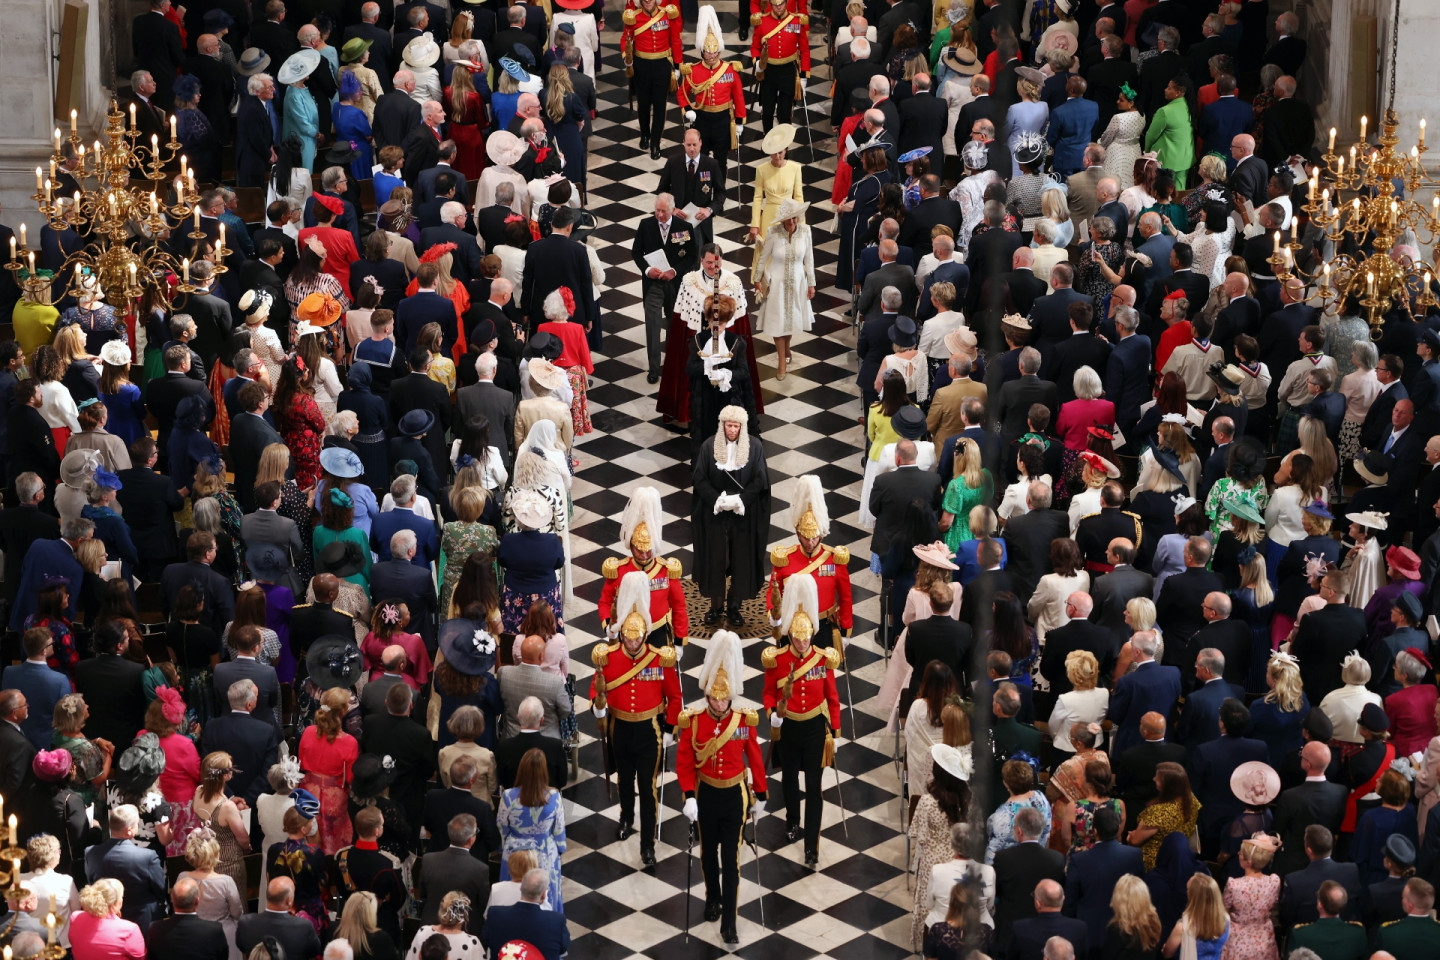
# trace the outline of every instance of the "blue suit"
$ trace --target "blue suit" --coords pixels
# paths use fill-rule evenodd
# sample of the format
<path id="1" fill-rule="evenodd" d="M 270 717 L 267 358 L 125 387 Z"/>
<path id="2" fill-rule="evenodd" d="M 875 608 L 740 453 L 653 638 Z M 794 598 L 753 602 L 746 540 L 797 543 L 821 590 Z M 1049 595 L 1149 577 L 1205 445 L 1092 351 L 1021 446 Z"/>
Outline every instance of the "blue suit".
<path id="1" fill-rule="evenodd" d="M 486 916 L 482 940 L 492 956 L 498 956 L 500 948 L 512 940 L 523 940 L 538 949 L 547 960 L 557 960 L 569 949 L 570 939 L 563 913 L 541 910 L 540 905 L 522 901 L 513 905 L 491 908 Z"/>
<path id="2" fill-rule="evenodd" d="M 1113 915 L 1110 903 L 1116 883 L 1124 874 L 1143 876 L 1145 872 L 1143 854 L 1139 848 L 1122 844 L 1117 840 L 1101 841 L 1089 849 L 1073 854 L 1066 878 L 1063 913 L 1085 922 L 1092 957 L 1099 955 L 1105 943 L 1106 927 Z"/>
<path id="3" fill-rule="evenodd" d="M 1141 717 L 1148 712 L 1156 712 L 1168 717 L 1180 695 L 1181 681 L 1179 668 L 1148 661 L 1118 681 L 1112 693 L 1109 710 L 1109 717 L 1114 725 L 1110 754 L 1119 758 L 1130 747 L 1138 745 L 1141 741 L 1139 729 Z"/>
<path id="4" fill-rule="evenodd" d="M 439 558 L 439 542 L 435 523 L 415 513 L 412 509 L 397 507 L 389 511 L 384 511 L 373 521 L 370 534 L 371 548 L 382 561 L 391 559 L 390 541 L 393 535 L 402 530 L 413 530 L 417 540 L 417 549 L 411 563 L 422 568 L 428 568 L 431 563 Z"/>
<path id="5" fill-rule="evenodd" d="M 426 324 L 432 322 L 438 323 L 449 335 L 446 339 L 446 351 L 455 339 L 456 321 L 455 306 L 451 300 L 432 291 L 418 291 L 414 295 L 402 299 L 396 312 L 396 321 L 394 333 L 397 343 L 403 344 L 403 351 L 407 357 L 415 348 L 419 333 Z"/>
<path id="6" fill-rule="evenodd" d="M 76 612 L 76 603 L 85 573 L 68 542 L 57 539 L 37 541 L 30 548 L 23 562 L 19 591 L 11 612 L 9 628 L 17 632 L 22 631 L 25 619 L 34 612 L 36 596 L 45 577 L 53 574 L 70 578 L 68 614 L 73 620 Z"/>
<path id="7" fill-rule="evenodd" d="M 1229 697 L 1244 702 L 1244 690 L 1238 685 L 1220 680 L 1213 680 L 1193 690 L 1187 697 L 1171 740 L 1187 745 L 1192 751 L 1198 746 L 1220 737 L 1219 714 L 1221 703 Z"/>
<path id="8" fill-rule="evenodd" d="M 1136 248 L 1136 252 L 1144 254 L 1151 259 L 1151 264 L 1144 272 L 1144 289 L 1137 291 L 1137 305 L 1146 303 L 1155 283 L 1163 281 L 1171 277 L 1173 273 L 1170 261 L 1171 252 L 1176 241 L 1174 237 L 1162 232 L 1158 232 Z"/>
<path id="9" fill-rule="evenodd" d="M 1051 111 L 1046 139 L 1054 150 L 1054 168 L 1061 177 L 1067 177 L 1083 169 L 1083 154 L 1091 139 L 1091 133 L 1098 121 L 1099 111 L 1098 103 L 1081 97 L 1068 99 Z"/>
<path id="10" fill-rule="evenodd" d="M 1115 404 L 1117 425 L 1128 435 L 1140 418 L 1140 408 L 1152 395 L 1150 374 L 1152 354 L 1151 340 L 1144 335 L 1136 334 L 1115 343 L 1108 358 L 1104 381 L 1106 395 Z"/>
<path id="11" fill-rule="evenodd" d="M 51 749 L 53 710 L 59 699 L 73 692 L 69 681 L 64 675 L 45 664 L 25 661 L 19 664 L 6 667 L 0 680 L 0 688 L 21 690 L 30 708 L 28 718 L 20 724 L 22 731 L 38 751 Z"/>
<path id="12" fill-rule="evenodd" d="M 122 917 L 139 925 L 143 930 L 164 916 L 167 899 L 167 882 L 163 864 L 156 852 L 148 846 L 141 846 L 128 839 L 117 839 L 112 837 L 90 848 L 85 855 L 85 868 L 88 879 L 92 883 L 103 877 L 118 880 L 124 888 Z"/>
<path id="13" fill-rule="evenodd" d="M 1231 774 L 1242 764 L 1249 761 L 1269 762 L 1269 749 L 1265 742 L 1253 738 L 1225 736 L 1191 749 L 1190 760 L 1190 773 L 1193 792 L 1201 804 L 1197 829 L 1202 841 L 1202 852 L 1213 857 L 1222 831 L 1237 817 L 1244 813 L 1244 804 L 1234 796 L 1230 783 Z"/>
<path id="14" fill-rule="evenodd" d="M 872 245 L 862 250 L 855 272 L 854 282 L 857 287 L 863 287 L 864 278 L 870 272 L 880 268 L 878 245 Z M 908 246 L 900 246 L 896 262 L 911 268 L 915 268 L 915 257 L 913 251 Z"/>
<path id="15" fill-rule="evenodd" d="M 1230 152 L 1230 143 L 1237 134 L 1252 132 L 1254 125 L 1253 111 L 1250 104 L 1233 95 L 1220 98 L 1203 109 L 1198 123 L 1197 136 L 1204 141 L 1204 151 L 1224 156 L 1227 166 L 1227 172 L 1233 172 L 1237 164 Z"/>
<path id="16" fill-rule="evenodd" d="M 934 284 L 942 282 L 952 283 L 956 289 L 956 298 L 953 306 L 959 306 L 963 301 L 970 282 L 970 268 L 961 261 L 951 261 L 939 265 L 925 276 L 922 291 L 917 303 L 915 320 L 922 323 L 937 313 L 930 299 L 931 288 Z"/>

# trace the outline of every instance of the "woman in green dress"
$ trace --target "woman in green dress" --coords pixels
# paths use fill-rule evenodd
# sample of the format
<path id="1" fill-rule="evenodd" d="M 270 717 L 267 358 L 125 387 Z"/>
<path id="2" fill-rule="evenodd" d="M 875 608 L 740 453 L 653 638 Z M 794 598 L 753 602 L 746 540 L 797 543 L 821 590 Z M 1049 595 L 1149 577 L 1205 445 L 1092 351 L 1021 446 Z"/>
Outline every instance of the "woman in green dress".
<path id="1" fill-rule="evenodd" d="M 953 551 L 958 550 L 960 544 L 972 538 L 969 522 L 970 510 L 977 505 L 990 504 L 994 498 L 994 483 L 990 472 L 981 466 L 981 454 L 978 444 L 965 436 L 956 441 L 952 478 L 944 494 L 940 523 L 946 545 Z"/>
<path id="2" fill-rule="evenodd" d="M 358 585 L 368 592 L 372 558 L 367 534 L 354 526 L 354 502 L 352 497 L 342 489 L 332 487 L 326 490 L 321 498 L 321 524 L 314 529 L 312 536 L 314 554 L 318 557 L 327 546 L 336 541 L 349 541 L 358 545 L 364 560 L 361 570 L 342 578 Z"/>
<path id="3" fill-rule="evenodd" d="M 440 601 L 440 612 L 448 619 L 451 597 L 468 558 L 475 553 L 484 553 L 493 560 L 499 541 L 494 528 L 479 521 L 488 497 L 482 487 L 474 486 L 458 491 L 455 496 L 456 521 L 445 524 L 442 531 L 441 550 L 443 561 L 443 574 Z"/>

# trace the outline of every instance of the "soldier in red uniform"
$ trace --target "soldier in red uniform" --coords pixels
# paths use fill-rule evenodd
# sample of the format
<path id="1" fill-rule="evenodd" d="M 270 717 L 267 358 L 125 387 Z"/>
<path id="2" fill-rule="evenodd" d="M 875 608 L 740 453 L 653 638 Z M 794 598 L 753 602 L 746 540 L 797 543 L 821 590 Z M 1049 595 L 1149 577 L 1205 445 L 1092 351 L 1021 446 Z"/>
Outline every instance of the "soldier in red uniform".
<path id="1" fill-rule="evenodd" d="M 753 13 L 750 20 L 756 29 L 750 43 L 756 78 L 761 80 L 762 129 L 768 132 L 777 114 L 779 123 L 790 123 L 794 102 L 801 92 L 801 78 L 808 78 L 811 67 L 811 57 L 808 33 L 808 15 L 787 11 L 787 0 L 771 0 L 770 9 L 765 14 Z"/>
<path id="2" fill-rule="evenodd" d="M 722 192 L 724 187 L 730 152 L 738 147 L 738 124 L 744 124 L 746 113 L 740 63 L 724 61 L 723 36 L 712 6 L 701 7 L 695 36 L 700 50 L 700 63 L 681 65 L 678 99 L 686 118 L 701 135 L 701 149 L 714 157 L 719 167 Z"/>
<path id="3" fill-rule="evenodd" d="M 758 820 L 766 804 L 766 781 L 757 732 L 759 718 L 756 710 L 737 708 L 733 695 L 740 692 L 743 664 L 742 645 L 738 634 L 719 630 L 711 637 L 699 682 L 705 693 L 705 709 L 681 713 L 678 725 L 676 775 L 686 798 L 682 812 L 693 823 L 698 822 L 706 894 L 705 921 L 720 920 L 722 940 L 730 944 L 738 942 L 735 919 L 739 876 L 738 856 L 745 819 L 752 814 Z M 747 765 L 750 771 L 750 782 L 745 781 Z"/>
<path id="4" fill-rule="evenodd" d="M 829 532 L 830 522 L 821 483 L 816 475 L 804 475 L 798 479 L 795 497 L 790 509 L 791 523 L 800 541 L 796 544 L 774 547 L 770 555 L 773 568 L 766 600 L 777 639 L 786 580 L 796 574 L 805 573 L 815 578 L 818 594 L 819 620 L 817 638 L 832 642 L 843 658 L 843 638 L 850 638 L 853 628 L 853 605 L 848 567 L 850 552 L 845 546 L 828 546 L 821 541 Z"/>
<path id="5" fill-rule="evenodd" d="M 619 643 L 597 643 L 592 649 L 593 675 L 591 693 L 595 716 L 612 755 L 619 782 L 620 824 L 617 837 L 623 841 L 634 832 L 634 801 L 637 784 L 640 793 L 641 857 L 643 864 L 654 865 L 658 797 L 655 785 L 665 745 L 673 740 L 671 731 L 681 712 L 682 700 L 673 647 L 656 650 L 645 643 L 650 627 L 649 582 L 643 573 L 631 572 L 621 581 L 617 614 L 621 626 Z"/>
<path id="6" fill-rule="evenodd" d="M 682 22 L 678 8 L 672 4 L 661 5 L 657 0 L 641 0 L 637 7 L 626 9 L 622 16 L 624 26 L 621 39 L 621 53 L 639 105 L 640 147 L 649 148 L 652 159 L 659 159 L 667 104 L 672 82 L 678 80 L 678 68 L 683 59 L 681 32 Z"/>
<path id="7" fill-rule="evenodd" d="M 631 554 L 625 558 L 607 558 L 602 567 L 604 582 L 598 608 L 601 624 L 609 639 L 616 639 L 620 617 L 612 615 L 619 584 L 629 572 L 642 572 L 649 580 L 651 631 L 647 641 L 656 648 L 670 646 L 677 662 L 681 654 L 672 647 L 686 643 L 689 629 L 688 614 L 682 583 L 682 568 L 679 560 L 659 557 L 658 549 L 663 532 L 660 496 L 656 487 L 638 487 L 627 504 L 622 521 L 620 542 Z"/>
<path id="8" fill-rule="evenodd" d="M 771 712 L 771 738 L 778 745 L 785 784 L 787 839 L 791 842 L 804 836 L 805 865 L 813 867 L 818 864 L 818 843 L 823 807 L 821 780 L 824 767 L 833 765 L 833 738 L 840 725 L 840 704 L 834 672 L 841 660 L 838 651 L 811 645 L 819 618 L 816 586 L 812 577 L 796 575 L 789 580 L 783 601 L 782 630 L 789 639 L 788 646 L 767 648 L 761 655 L 765 671 L 764 704 Z M 805 814 L 802 832 L 799 780 L 802 771 L 805 779 Z"/>

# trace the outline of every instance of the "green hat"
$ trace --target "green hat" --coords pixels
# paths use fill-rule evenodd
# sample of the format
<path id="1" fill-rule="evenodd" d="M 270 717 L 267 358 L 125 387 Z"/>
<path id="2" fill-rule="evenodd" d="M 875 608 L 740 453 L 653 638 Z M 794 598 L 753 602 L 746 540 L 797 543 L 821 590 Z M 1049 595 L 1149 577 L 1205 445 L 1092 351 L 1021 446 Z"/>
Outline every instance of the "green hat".
<path id="1" fill-rule="evenodd" d="M 371 46 L 374 41 L 358 37 L 354 37 L 344 43 L 340 52 L 341 62 L 347 64 L 357 62 L 361 57 Z"/>
<path id="2" fill-rule="evenodd" d="M 1264 524 L 1264 520 L 1250 501 L 1238 498 L 1226 498 L 1221 501 L 1222 508 L 1231 515 L 1256 523 Z"/>

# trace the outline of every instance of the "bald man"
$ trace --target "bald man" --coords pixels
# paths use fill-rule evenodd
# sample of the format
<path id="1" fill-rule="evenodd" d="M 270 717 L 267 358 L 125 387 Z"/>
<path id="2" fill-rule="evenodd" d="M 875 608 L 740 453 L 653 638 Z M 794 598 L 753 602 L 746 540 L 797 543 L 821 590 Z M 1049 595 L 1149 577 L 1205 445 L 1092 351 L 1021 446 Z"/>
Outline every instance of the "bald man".
<path id="1" fill-rule="evenodd" d="M 1256 139 L 1248 133 L 1240 133 L 1231 138 L 1229 152 L 1233 167 L 1228 186 L 1237 199 L 1244 197 L 1257 209 L 1267 203 L 1267 189 L 1269 177 L 1269 169 L 1265 161 L 1255 155 Z"/>
<path id="2" fill-rule="evenodd" d="M 559 720 L 561 716 L 569 715 L 572 709 L 570 700 L 565 691 L 563 679 L 543 668 L 545 641 L 538 636 L 530 635 L 521 642 L 521 663 L 500 668 L 498 674 L 501 694 L 505 705 L 505 736 L 513 736 L 521 731 L 519 712 L 520 704 L 528 697 L 535 697 L 543 706 L 544 716 L 538 731 L 544 736 L 558 738 L 560 734 Z"/>
<path id="3" fill-rule="evenodd" d="M 1291 156 L 1311 156 L 1315 151 L 1316 126 L 1311 106 L 1295 97 L 1296 82 L 1293 76 L 1283 76 L 1275 82 L 1274 91 L 1277 101 L 1265 112 L 1265 136 L 1259 150 L 1262 159 L 1272 168 L 1286 163 Z"/>
<path id="4" fill-rule="evenodd" d="M 1303 783 L 1281 792 L 1275 808 L 1274 831 L 1282 839 L 1282 849 L 1273 862 L 1273 872 L 1283 875 L 1305 867 L 1307 860 L 1305 850 L 1306 828 L 1312 824 L 1322 826 L 1337 834 L 1344 818 L 1349 791 L 1346 786 L 1328 781 L 1324 776 L 1331 761 L 1331 747 L 1319 741 L 1310 741 L 1301 750 L 1301 766 L 1306 778 Z"/>
<path id="5" fill-rule="evenodd" d="M 1011 254 L 1011 269 L 987 279 L 982 286 L 981 299 L 984 303 L 1003 302 L 1003 292 L 1007 290 L 1016 312 L 1022 316 L 1029 316 L 1031 308 L 1036 300 L 1046 295 L 1048 286 L 1045 277 L 1036 277 L 1033 269 L 1035 260 L 1033 248 L 1026 245 L 1018 248 Z"/>
<path id="6" fill-rule="evenodd" d="M 1073 949 L 1073 956 L 1085 957 L 1088 953 L 1088 930 L 1084 921 L 1061 914 L 1065 899 L 1063 886 L 1052 879 L 1043 879 L 1035 886 L 1034 895 L 1035 916 L 1016 921 L 1011 930 L 1007 960 L 1047 960 L 1045 951 L 1048 940 L 1057 937 L 1069 942 Z"/>
<path id="7" fill-rule="evenodd" d="M 382 4 L 369 0 L 360 6 L 360 22 L 346 28 L 342 42 L 358 38 L 371 41 L 368 63 L 378 76 L 383 89 L 386 93 L 393 89 L 392 66 L 394 62 L 391 29 L 393 22 L 393 14 L 390 3 Z M 490 33 L 483 36 L 493 36 L 493 13 L 489 21 Z M 472 35 L 482 37 L 478 22 Z"/>
<path id="8" fill-rule="evenodd" d="M 1233 356 L 1234 339 L 1243 334 L 1254 337 L 1260 333 L 1262 311 L 1260 302 L 1250 294 L 1251 284 L 1248 276 L 1240 272 L 1232 272 L 1226 275 L 1223 285 L 1230 299 L 1229 305 L 1217 314 L 1211 336 L 1212 342 L 1224 349 L 1227 356 Z"/>
<path id="9" fill-rule="evenodd" d="M 1116 786 L 1125 805 L 1128 830 L 1134 828 L 1140 811 L 1157 795 L 1154 779 L 1156 766 L 1162 762 L 1184 763 L 1187 758 L 1185 746 L 1166 741 L 1166 717 L 1158 712 L 1147 712 L 1142 716 L 1139 727 L 1141 742 L 1123 751 L 1112 763 L 1116 778 Z"/>
<path id="10" fill-rule="evenodd" d="M 243 914 L 238 921 L 233 941 L 246 957 L 253 948 L 267 937 L 274 937 L 284 951 L 287 960 L 314 960 L 320 956 L 322 947 L 314 927 L 307 919 L 294 915 L 295 886 L 293 880 L 287 877 L 278 877 L 269 881 L 265 894 L 265 902 L 261 912 Z"/>
<path id="11" fill-rule="evenodd" d="M 199 107 L 223 145 L 232 142 L 230 108 L 235 92 L 235 74 L 220 58 L 220 39 L 213 34 L 205 33 L 196 38 L 196 53 L 187 58 L 184 71 L 200 80 L 201 92 Z M 173 111 L 173 103 L 158 103 L 167 114 Z"/>

